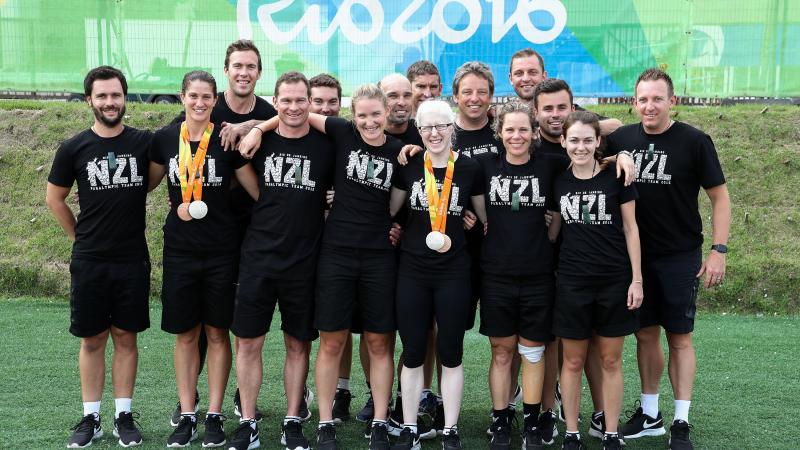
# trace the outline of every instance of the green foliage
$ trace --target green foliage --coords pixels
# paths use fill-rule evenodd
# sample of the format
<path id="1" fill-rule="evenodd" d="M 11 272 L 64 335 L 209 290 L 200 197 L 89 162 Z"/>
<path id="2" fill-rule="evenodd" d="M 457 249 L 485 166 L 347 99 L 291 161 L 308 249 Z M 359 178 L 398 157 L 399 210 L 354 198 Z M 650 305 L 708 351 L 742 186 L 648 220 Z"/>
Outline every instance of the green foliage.
<path id="1" fill-rule="evenodd" d="M 798 156 L 800 152 L 800 115 L 796 106 L 771 106 L 764 114 L 761 104 L 731 107 L 677 107 L 677 119 L 701 128 L 714 139 L 726 174 L 733 207 L 733 215 L 727 278 L 722 287 L 702 291 L 700 303 L 703 308 L 714 311 L 794 314 L 800 312 L 800 239 L 800 193 L 793 187 L 800 184 Z M 68 295 L 68 266 L 70 245 L 44 204 L 46 180 L 55 151 L 60 142 L 89 126 L 92 120 L 91 111 L 82 103 L 50 102 L 15 100 L 0 102 L 0 206 L 3 212 L 4 233 L 0 237 L 0 292 L 9 295 Z M 161 187 L 148 197 L 148 225 L 147 236 L 153 263 L 153 296 L 158 297 L 160 290 L 162 225 L 167 210 L 165 188 Z M 169 122 L 180 111 L 180 106 L 129 103 L 126 123 L 134 127 L 154 130 Z M 637 121 L 636 113 L 628 106 L 598 106 L 591 109 L 629 124 Z M 706 236 L 710 237 L 710 207 L 706 196 L 701 194 L 701 207 L 705 224 Z"/>

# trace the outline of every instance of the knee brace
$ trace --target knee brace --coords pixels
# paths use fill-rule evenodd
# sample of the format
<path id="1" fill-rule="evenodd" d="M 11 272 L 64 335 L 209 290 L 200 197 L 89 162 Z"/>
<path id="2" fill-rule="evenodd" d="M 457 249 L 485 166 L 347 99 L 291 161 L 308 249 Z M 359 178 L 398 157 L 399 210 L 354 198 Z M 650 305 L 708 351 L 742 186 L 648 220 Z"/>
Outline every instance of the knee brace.
<path id="1" fill-rule="evenodd" d="M 535 364 L 542 360 L 543 355 L 545 351 L 545 346 L 528 347 L 518 343 L 518 350 L 519 354 L 533 364 Z"/>

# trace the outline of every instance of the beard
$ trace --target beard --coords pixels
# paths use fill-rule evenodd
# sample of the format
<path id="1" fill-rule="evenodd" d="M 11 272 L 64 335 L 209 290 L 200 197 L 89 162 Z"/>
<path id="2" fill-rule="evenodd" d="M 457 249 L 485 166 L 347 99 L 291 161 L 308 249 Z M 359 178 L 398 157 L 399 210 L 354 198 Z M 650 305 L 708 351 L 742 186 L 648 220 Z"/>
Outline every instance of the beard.
<path id="1" fill-rule="evenodd" d="M 92 110 L 95 118 L 101 122 L 106 126 L 112 128 L 120 124 L 124 116 L 127 108 L 123 105 L 118 111 L 116 118 L 110 119 L 106 118 L 102 111 L 98 108 L 92 106 Z"/>

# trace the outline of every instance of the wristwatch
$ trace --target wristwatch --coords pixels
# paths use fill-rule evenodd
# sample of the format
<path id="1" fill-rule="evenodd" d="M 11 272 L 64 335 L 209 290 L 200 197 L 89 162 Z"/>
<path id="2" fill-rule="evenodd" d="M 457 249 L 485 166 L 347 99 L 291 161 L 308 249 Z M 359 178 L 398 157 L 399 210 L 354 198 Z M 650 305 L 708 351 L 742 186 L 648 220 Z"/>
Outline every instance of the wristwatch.
<path id="1" fill-rule="evenodd" d="M 728 247 L 724 244 L 715 244 L 711 246 L 711 250 L 717 251 L 718 253 L 725 254 L 728 252 Z"/>

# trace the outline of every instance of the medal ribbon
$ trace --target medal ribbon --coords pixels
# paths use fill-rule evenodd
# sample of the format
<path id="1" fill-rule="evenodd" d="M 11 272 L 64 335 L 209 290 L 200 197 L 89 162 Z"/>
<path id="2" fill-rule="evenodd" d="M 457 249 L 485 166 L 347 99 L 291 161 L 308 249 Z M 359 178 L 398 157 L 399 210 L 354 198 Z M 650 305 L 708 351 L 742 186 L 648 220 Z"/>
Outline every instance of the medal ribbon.
<path id="1" fill-rule="evenodd" d="M 433 169 L 432 162 L 427 151 L 424 158 L 425 171 L 425 189 L 428 201 L 428 207 L 430 218 L 432 231 L 438 231 L 445 234 L 448 207 L 451 190 L 454 167 L 454 152 L 450 150 L 445 177 L 441 193 L 439 193 L 436 184 L 436 180 Z"/>
<path id="2" fill-rule="evenodd" d="M 179 154 L 178 158 L 179 168 L 179 177 L 183 203 L 189 203 L 192 199 L 197 200 L 201 200 L 202 196 L 203 170 L 207 149 L 214 126 L 213 123 L 209 123 L 203 134 L 194 158 L 192 157 L 187 124 L 184 120 L 181 126 L 179 141 Z"/>

